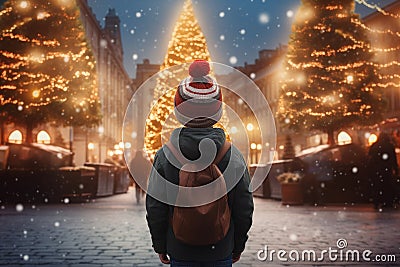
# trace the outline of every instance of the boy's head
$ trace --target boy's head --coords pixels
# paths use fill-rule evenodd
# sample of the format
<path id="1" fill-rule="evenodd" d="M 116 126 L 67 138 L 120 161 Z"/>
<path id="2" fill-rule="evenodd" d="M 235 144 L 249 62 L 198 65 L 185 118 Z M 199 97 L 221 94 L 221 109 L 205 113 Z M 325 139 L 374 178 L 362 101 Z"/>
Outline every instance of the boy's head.
<path id="1" fill-rule="evenodd" d="M 175 108 L 175 114 L 179 122 L 188 127 L 195 128 L 203 128 L 210 127 L 220 120 L 222 113 L 222 93 L 216 81 L 209 76 L 210 68 L 209 63 L 204 60 L 196 60 L 190 65 L 189 70 L 190 76 L 184 79 L 179 85 L 176 93 L 174 102 Z"/>

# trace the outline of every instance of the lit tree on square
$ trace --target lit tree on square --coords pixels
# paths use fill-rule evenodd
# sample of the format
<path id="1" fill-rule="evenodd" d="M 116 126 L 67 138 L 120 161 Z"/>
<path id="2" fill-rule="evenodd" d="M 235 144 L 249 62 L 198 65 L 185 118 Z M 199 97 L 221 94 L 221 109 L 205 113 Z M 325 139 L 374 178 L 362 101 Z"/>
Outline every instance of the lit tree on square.
<path id="1" fill-rule="evenodd" d="M 358 15 L 354 13 L 355 4 L 353 0 L 303 0 L 292 28 L 286 64 L 286 70 L 284 82 L 281 90 L 279 116 L 281 123 L 293 129 L 320 130 L 328 134 L 328 143 L 335 144 L 334 132 L 342 128 L 357 125 L 370 125 L 380 121 L 385 105 L 379 85 L 379 77 L 377 73 L 376 64 L 372 62 L 373 54 L 367 35 L 366 29 L 362 27 Z"/>
<path id="2" fill-rule="evenodd" d="M 60 125 L 89 126 L 97 124 L 100 119 L 100 108 L 95 75 L 95 62 L 91 51 L 85 39 L 85 33 L 80 18 L 79 10 L 74 0 L 37 0 L 33 1 L 21 0 L 9 0 L 4 4 L 4 8 L 0 13 L 0 105 L 9 121 L 26 126 L 27 133 L 26 142 L 33 142 L 32 130 L 38 125 L 50 122 L 54 122 Z"/>
<path id="3" fill-rule="evenodd" d="M 188 74 L 187 70 L 182 68 L 176 69 L 164 74 L 168 77 L 159 78 L 154 92 L 154 98 L 156 102 L 146 122 L 145 137 L 145 149 L 152 157 L 162 145 L 161 137 L 164 133 L 169 133 L 179 125 L 173 114 L 174 106 L 174 97 L 176 92 L 176 88 L 170 88 L 171 84 L 179 84 Z M 186 0 L 182 11 L 173 31 L 172 38 L 169 44 L 167 54 L 161 67 L 162 70 L 175 66 L 187 63 L 192 63 L 194 60 L 199 59 L 210 61 L 210 54 L 208 50 L 205 37 L 195 16 L 191 0 Z M 223 115 L 221 122 L 227 121 L 226 115 Z M 222 123 L 218 123 L 217 126 L 223 128 Z"/>

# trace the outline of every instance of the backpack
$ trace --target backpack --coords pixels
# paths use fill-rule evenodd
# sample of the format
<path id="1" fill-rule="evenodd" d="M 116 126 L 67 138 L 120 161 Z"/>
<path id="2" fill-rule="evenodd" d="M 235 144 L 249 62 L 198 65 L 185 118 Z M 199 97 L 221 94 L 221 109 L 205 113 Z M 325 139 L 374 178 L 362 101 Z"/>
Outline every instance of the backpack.
<path id="1" fill-rule="evenodd" d="M 231 213 L 229 207 L 225 180 L 217 165 L 225 155 L 231 146 L 230 142 L 226 141 L 211 164 L 203 170 L 196 172 L 190 172 L 183 170 L 185 165 L 183 158 L 174 146 L 168 141 L 167 146 L 178 161 L 183 165 L 179 172 L 179 186 L 186 187 L 198 187 L 210 183 L 215 180 L 219 179 L 216 185 L 224 190 L 225 194 L 220 198 L 210 203 L 204 205 L 193 207 L 180 207 L 174 206 L 172 214 L 171 223 L 174 234 L 176 238 L 184 243 L 191 245 L 208 245 L 215 244 L 226 236 L 230 226 Z"/>

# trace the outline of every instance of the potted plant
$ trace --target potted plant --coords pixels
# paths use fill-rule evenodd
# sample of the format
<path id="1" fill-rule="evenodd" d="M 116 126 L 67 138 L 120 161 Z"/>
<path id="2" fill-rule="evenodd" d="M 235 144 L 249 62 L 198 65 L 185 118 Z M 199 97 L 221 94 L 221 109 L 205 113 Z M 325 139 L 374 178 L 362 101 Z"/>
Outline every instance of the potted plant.
<path id="1" fill-rule="evenodd" d="M 277 177 L 277 180 L 280 182 L 281 186 L 282 204 L 289 205 L 302 205 L 303 203 L 303 193 L 302 182 L 301 184 L 302 177 L 299 173 L 295 172 L 284 172 Z"/>

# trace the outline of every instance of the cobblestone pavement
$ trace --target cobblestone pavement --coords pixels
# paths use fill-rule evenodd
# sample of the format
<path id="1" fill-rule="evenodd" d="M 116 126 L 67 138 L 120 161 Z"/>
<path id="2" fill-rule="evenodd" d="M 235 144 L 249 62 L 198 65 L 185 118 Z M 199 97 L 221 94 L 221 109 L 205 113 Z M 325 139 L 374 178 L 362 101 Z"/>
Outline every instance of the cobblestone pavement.
<path id="1" fill-rule="evenodd" d="M 89 203 L 80 203 L 37 205 L 12 205 L 0 206 L 0 265 L 5 266 L 153 266 L 162 266 L 158 261 L 157 255 L 152 251 L 149 233 L 146 226 L 144 205 L 135 205 L 134 189 L 128 193 L 106 198 L 101 198 Z M 297 263 L 279 261 L 275 252 L 273 263 L 268 258 L 265 262 L 258 260 L 257 255 L 264 257 L 265 253 L 257 253 L 267 245 L 269 255 L 274 250 L 284 249 L 288 253 L 282 257 L 297 256 L 292 250 L 299 251 L 300 257 L 304 250 L 316 250 L 318 258 L 324 249 L 337 249 L 337 239 L 347 240 L 347 247 L 341 250 L 344 256 L 347 250 L 372 250 L 371 258 L 378 254 L 395 255 L 397 262 L 392 262 L 390 266 L 400 266 L 400 213 L 397 209 L 377 213 L 369 205 L 343 207 L 339 206 L 316 207 L 312 206 L 298 206 L 288 207 L 281 205 L 279 201 L 255 198 L 255 214 L 248 244 L 240 262 L 233 266 L 288 266 L 293 265 L 302 266 L 306 265 L 333 266 L 366 265 L 385 266 L 389 263 L 379 265 L 376 261 L 368 263 L 364 262 L 358 263 L 340 261 L 340 252 L 336 253 L 339 258 L 336 262 L 330 261 L 327 253 L 323 262 L 302 261 Z"/>

